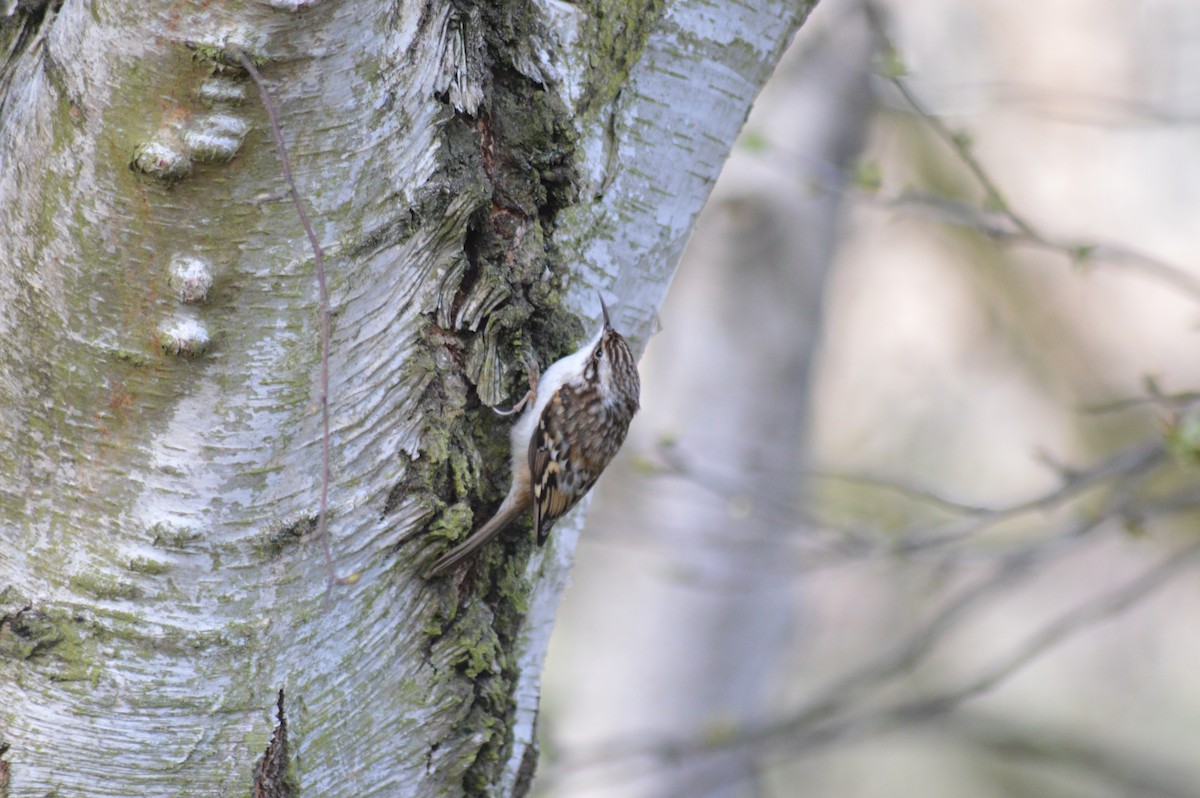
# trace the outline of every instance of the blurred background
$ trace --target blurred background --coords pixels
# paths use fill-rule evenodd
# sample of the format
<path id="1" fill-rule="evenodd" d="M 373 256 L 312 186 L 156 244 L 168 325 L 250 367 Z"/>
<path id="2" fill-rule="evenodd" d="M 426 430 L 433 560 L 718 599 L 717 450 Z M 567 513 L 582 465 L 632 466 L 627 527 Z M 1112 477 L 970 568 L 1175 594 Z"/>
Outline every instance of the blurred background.
<path id="1" fill-rule="evenodd" d="M 642 363 L 643 406 L 621 458 L 597 489 L 545 672 L 537 794 L 549 798 L 617 796 L 954 796 L 1200 796 L 1200 418 L 1194 393 L 1200 386 L 1200 4 L 1192 0 L 891 0 L 823 0 L 764 91 L 702 217 Z"/>

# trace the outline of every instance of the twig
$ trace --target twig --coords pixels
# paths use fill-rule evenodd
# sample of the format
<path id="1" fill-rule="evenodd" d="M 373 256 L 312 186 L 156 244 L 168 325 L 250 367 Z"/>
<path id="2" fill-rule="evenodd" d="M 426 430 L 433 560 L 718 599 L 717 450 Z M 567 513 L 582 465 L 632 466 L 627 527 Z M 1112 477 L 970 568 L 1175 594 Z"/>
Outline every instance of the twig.
<path id="1" fill-rule="evenodd" d="M 990 527 L 1008 519 L 1034 512 L 1051 510 L 1092 488 L 1112 480 L 1148 473 L 1166 460 L 1166 451 L 1161 441 L 1155 440 L 1121 452 L 1089 469 L 1063 474 L 1063 484 L 1049 492 L 1024 502 L 990 512 L 956 528 L 907 538 L 896 547 L 901 553 L 910 553 L 941 546 L 973 537 Z"/>
<path id="2" fill-rule="evenodd" d="M 884 76 L 897 90 L 912 109 L 956 154 L 983 188 L 986 194 L 985 204 L 993 206 L 1006 217 L 1026 236 L 1036 239 L 1042 238 L 1025 219 L 1011 208 L 996 184 L 974 156 L 965 137 L 951 130 L 940 118 L 928 111 L 909 88 L 896 69 L 890 69 Z M 865 16 L 874 34 L 883 47 L 886 56 L 894 65 L 899 63 L 898 52 L 887 31 L 882 12 L 873 2 L 865 2 L 864 6 Z"/>
<path id="3" fill-rule="evenodd" d="M 1190 544 L 1170 555 L 1161 562 L 1122 588 L 1068 613 L 1029 638 L 1024 644 L 962 687 L 939 696 L 912 703 L 907 711 L 903 706 L 893 711 L 899 714 L 926 706 L 935 706 L 946 703 L 955 704 L 990 690 L 1046 651 L 1082 629 L 1125 611 L 1148 595 L 1166 584 L 1180 572 L 1191 567 L 1200 556 L 1200 541 Z"/>
<path id="4" fill-rule="evenodd" d="M 999 511 L 994 508 L 968 503 L 947 497 L 928 487 L 900 478 L 871 473 L 845 472 L 817 469 L 811 469 L 805 472 L 806 476 L 821 480 L 851 483 L 895 493 L 906 498 L 932 505 L 953 513 L 972 516 L 987 515 Z"/>
<path id="5" fill-rule="evenodd" d="M 313 252 L 318 285 L 321 322 L 321 362 L 319 400 L 322 429 L 322 462 L 320 498 L 316 534 L 322 545 L 328 579 L 326 594 L 327 600 L 334 585 L 348 583 L 336 575 L 328 531 L 328 496 L 331 479 L 331 441 L 328 404 L 329 374 L 330 313 L 323 251 L 311 224 L 300 194 L 295 184 L 288 154 L 274 106 L 260 72 L 244 51 L 235 50 L 234 54 L 241 67 L 249 74 L 257 89 L 266 114 L 279 157 L 283 178 Z"/>
<path id="6" fill-rule="evenodd" d="M 941 222 L 973 229 L 998 242 L 1009 245 L 1023 245 L 1051 251 L 1065 256 L 1075 263 L 1104 263 L 1136 269 L 1174 287 L 1195 300 L 1200 301 L 1200 280 L 1184 270 L 1155 257 L 1119 244 L 1056 240 L 1043 235 L 1020 229 L 1012 229 L 999 222 L 995 214 L 958 200 L 913 190 L 907 190 L 887 201 L 872 197 L 873 202 L 895 209 L 923 210 Z M 1001 217 L 1016 225 L 1012 211 L 1005 208 L 1000 211 Z"/>
<path id="7" fill-rule="evenodd" d="M 1056 240 L 1039 232 L 1020 214 L 1015 211 L 988 172 L 973 154 L 969 137 L 951 130 L 942 119 L 927 109 L 905 81 L 896 48 L 888 34 L 881 9 L 869 0 L 863 3 L 868 22 L 887 55 L 890 66 L 882 75 L 897 91 L 908 107 L 928 125 L 966 167 L 985 192 L 984 210 L 942 197 L 932 198 L 919 192 L 906 192 L 892 201 L 897 205 L 915 202 L 952 210 L 952 223 L 968 225 L 994 239 L 1015 242 L 1050 250 L 1065 255 L 1075 263 L 1100 261 L 1137 269 L 1173 286 L 1196 301 L 1200 301 L 1200 279 L 1186 271 L 1161 259 L 1119 244 Z M 991 207 L 1016 229 L 1007 229 L 986 218 Z"/>
<path id="8" fill-rule="evenodd" d="M 565 763 L 563 767 L 581 770 L 607 765 L 617 761 L 646 757 L 669 761 L 720 751 L 733 746 L 741 747 L 753 740 L 785 735 L 792 731 L 805 729 L 834 715 L 847 703 L 895 674 L 908 671 L 972 610 L 986 599 L 1026 574 L 1036 561 L 1022 552 L 1009 557 L 996 571 L 947 602 L 937 614 L 909 636 L 901 645 L 825 688 L 781 722 L 754 730 L 746 730 L 717 739 L 675 741 L 647 740 L 625 740 L 610 746 L 598 747 L 587 756 Z"/>
<path id="9" fill-rule="evenodd" d="M 957 687 L 929 696 L 897 704 L 889 708 L 863 713 L 856 717 L 842 718 L 822 728 L 805 728 L 793 720 L 764 727 L 744 736 L 748 743 L 794 744 L 806 751 L 811 745 L 824 745 L 858 732 L 876 733 L 912 723 L 926 721 L 950 711 L 964 702 L 991 690 L 1036 658 L 1081 630 L 1124 611 L 1167 583 L 1184 570 L 1192 567 L 1200 556 L 1200 540 L 1172 554 L 1124 587 L 1066 614 L 1034 634 L 1015 650 L 971 680 Z M 789 744 L 789 751 L 795 753 L 795 748 Z"/>
<path id="10" fill-rule="evenodd" d="M 1132 397 L 1082 406 L 1079 412 L 1097 415 L 1121 412 L 1131 409 L 1141 408 L 1149 406 L 1155 408 L 1176 410 L 1185 408 L 1200 401 L 1200 392 L 1186 391 L 1176 394 L 1168 395 Z"/>
<path id="11" fill-rule="evenodd" d="M 1132 753 L 1127 746 L 1105 744 L 1097 739 L 1081 739 L 1076 732 L 1064 730 L 1047 731 L 1041 723 L 1037 728 L 1020 726 L 1007 721 L 972 713 L 968 716 L 958 713 L 943 720 L 939 730 L 957 742 L 971 745 L 1000 757 L 1011 757 L 1023 764 L 1034 761 L 1071 768 L 1099 783 L 1117 788 L 1113 794 L 1163 798 L 1200 798 L 1196 772 L 1188 773 L 1173 763 L 1157 761 Z"/>
<path id="12" fill-rule="evenodd" d="M 952 605 L 914 636 L 900 650 L 831 687 L 818 698 L 785 719 L 720 735 L 681 741 L 649 741 L 597 749 L 591 756 L 564 763 L 560 768 L 581 769 L 617 764 L 637 759 L 677 762 L 696 757 L 783 753 L 791 760 L 842 740 L 878 734 L 936 719 L 995 687 L 1042 654 L 1082 630 L 1130 608 L 1200 560 L 1200 540 L 1175 552 L 1122 588 L 1070 612 L 1033 634 L 1023 645 L 964 684 L 936 694 L 853 715 L 834 716 L 839 707 L 885 677 L 907 672 L 914 665 L 914 654 L 928 648 L 930 641 L 940 636 L 964 610 Z M 1010 565 L 963 596 L 968 603 L 979 600 L 1020 575 L 1028 563 L 1015 559 Z"/>
<path id="13" fill-rule="evenodd" d="M 1025 515 L 1057 509 L 1089 491 L 1117 480 L 1148 475 L 1168 459 L 1162 440 L 1156 439 L 1129 448 L 1084 469 L 1070 469 L 1054 465 L 1061 478 L 1060 484 L 1048 491 L 1013 505 L 995 508 L 974 505 L 948 498 L 920 485 L 887 476 L 810 469 L 800 475 L 829 480 L 841 480 L 878 487 L 968 516 L 933 529 L 923 524 L 920 532 L 900 531 L 883 540 L 879 535 L 845 525 L 836 525 L 778 501 L 777 497 L 756 495 L 752 485 L 746 487 L 706 471 L 701 466 L 689 461 L 678 446 L 660 446 L 656 453 L 664 467 L 658 472 L 685 479 L 723 498 L 749 496 L 754 503 L 771 509 L 775 520 L 782 524 L 800 522 L 814 529 L 836 532 L 842 546 L 836 554 L 863 556 L 874 553 L 914 555 L 968 540 L 1003 522 Z M 1101 513 L 1086 525 L 1091 528 L 1105 517 Z"/>

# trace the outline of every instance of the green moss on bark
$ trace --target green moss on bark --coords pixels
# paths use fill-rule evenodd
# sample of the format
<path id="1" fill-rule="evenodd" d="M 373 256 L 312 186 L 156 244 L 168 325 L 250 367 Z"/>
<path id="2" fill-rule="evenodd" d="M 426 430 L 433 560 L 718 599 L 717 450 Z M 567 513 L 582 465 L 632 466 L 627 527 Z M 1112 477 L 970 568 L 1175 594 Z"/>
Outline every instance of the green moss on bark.
<path id="1" fill-rule="evenodd" d="M 317 523 L 317 516 L 306 516 L 285 521 L 278 521 L 268 525 L 255 541 L 255 547 L 264 557 L 274 558 L 306 539 L 316 531 Z"/>
<path id="2" fill-rule="evenodd" d="M 0 617 L 0 660 L 18 661 L 24 666 L 35 667 L 53 681 L 66 682 L 92 681 L 99 676 L 100 668 L 96 661 L 97 653 L 95 637 L 87 633 L 83 622 L 65 609 L 40 609 L 27 604 Z M 25 674 L 16 674 L 17 682 Z"/>
<path id="3" fill-rule="evenodd" d="M 582 4 L 586 12 L 585 41 L 583 48 L 589 55 L 587 80 L 580 111 L 583 117 L 613 101 L 618 93 L 628 82 L 630 71 L 640 61 L 648 37 L 658 24 L 666 10 L 666 0 L 586 0 Z"/>
<path id="4" fill-rule="evenodd" d="M 578 200 L 575 123 L 556 93 L 523 74 L 512 59 L 540 23 L 530 2 L 471 3 L 460 0 L 460 18 L 480 27 L 466 35 L 484 38 L 483 100 L 474 116 L 458 112 L 443 130 L 442 173 L 453 183 L 479 192 L 463 238 L 462 256 L 447 272 L 454 283 L 443 288 L 441 307 L 427 327 L 403 383 L 420 388 L 421 443 L 418 456 L 388 501 L 388 509 L 414 500 L 427 509 L 426 534 L 421 537 L 422 557 L 405 559 L 406 567 L 429 556 L 430 540 L 460 541 L 496 508 L 508 488 L 510 419 L 497 418 L 480 397 L 518 399 L 526 389 L 524 361 L 533 357 L 542 368 L 576 347 L 586 331 L 560 301 L 571 268 L 554 238 L 559 214 Z M 441 743 L 462 752 L 463 791 L 468 796 L 490 794 L 512 752 L 516 673 L 514 655 L 529 601 L 524 567 L 535 545 L 525 520 L 481 551 L 462 584 L 448 578 L 428 585 L 441 597 L 428 624 L 434 661 L 451 663 L 437 677 L 455 682 L 440 691 L 460 695 L 466 681 L 470 697 L 452 738 Z M 635 61 L 654 18 L 661 14 L 662 3 L 651 5 L 649 15 L 609 6 L 593 35 L 604 39 L 603 58 L 627 66 Z M 592 91 L 598 102 L 613 95 L 624 75 Z"/>

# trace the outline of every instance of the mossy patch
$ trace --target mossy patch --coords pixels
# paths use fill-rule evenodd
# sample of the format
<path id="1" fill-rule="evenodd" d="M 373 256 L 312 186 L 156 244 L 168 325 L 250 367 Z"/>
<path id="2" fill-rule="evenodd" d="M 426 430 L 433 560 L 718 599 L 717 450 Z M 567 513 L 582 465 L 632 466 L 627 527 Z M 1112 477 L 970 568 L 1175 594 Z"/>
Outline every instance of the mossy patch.
<path id="1" fill-rule="evenodd" d="M 648 37 L 658 24 L 667 7 L 666 0 L 586 0 L 583 4 L 587 23 L 582 49 L 589 54 L 588 74 L 580 111 L 582 116 L 610 103 L 628 82 L 631 70 L 641 58 Z"/>
<path id="2" fill-rule="evenodd" d="M 225 37 L 224 41 L 188 41 L 184 43 L 192 53 L 194 59 L 215 74 L 229 72 L 237 73 L 245 71 L 241 60 L 244 55 L 256 68 L 262 68 L 271 60 L 262 52 L 261 45 L 249 41 L 250 32 L 238 31 Z"/>
<path id="3" fill-rule="evenodd" d="M 461 655 L 456 665 L 460 672 L 468 678 L 475 679 L 484 674 L 495 673 L 500 670 L 499 664 L 504 654 L 501 642 L 495 630 L 491 611 L 482 604 L 475 603 L 465 607 L 455 627 L 455 643 L 459 648 Z"/>
<path id="4" fill-rule="evenodd" d="M 174 527 L 161 523 L 155 523 L 149 530 L 152 544 L 157 547 L 174 550 L 189 550 L 204 538 L 199 529 L 191 527 Z"/>
<path id="5" fill-rule="evenodd" d="M 428 536 L 435 538 L 441 538 L 453 542 L 459 541 L 472 526 L 473 513 L 468 503 L 464 501 L 449 506 L 439 513 L 435 521 L 428 526 Z"/>
<path id="6" fill-rule="evenodd" d="M 149 575 L 161 575 L 170 571 L 171 567 L 169 563 L 145 557 L 134 557 L 129 562 L 127 566 L 128 570 L 137 573 Z"/>
<path id="7" fill-rule="evenodd" d="M 142 590 L 130 582 L 102 573 L 89 571 L 77 574 L 70 579 L 70 587 L 77 592 L 93 598 L 105 600 L 132 600 L 142 597 Z"/>
<path id="8" fill-rule="evenodd" d="M 415 412 L 422 426 L 419 451 L 386 501 L 385 512 L 414 502 L 428 513 L 419 543 L 426 551 L 461 540 L 499 505 L 510 484 L 509 432 L 514 419 L 500 418 L 486 405 L 518 400 L 527 388 L 525 361 L 532 359 L 542 368 L 577 347 L 585 332 L 577 318 L 562 306 L 563 289 L 571 270 L 554 238 L 559 214 L 579 199 L 575 125 L 558 94 L 523 74 L 512 59 L 540 24 L 533 4 L 515 1 L 480 4 L 457 2 L 467 41 L 483 40 L 483 98 L 474 114 L 464 113 L 445 99 L 453 117 L 443 126 L 440 173 L 449 184 L 466 186 L 475 193 L 460 252 L 449 261 L 437 311 L 420 335 L 419 346 L 400 381 L 420 395 Z M 454 663 L 438 676 L 456 683 L 445 690 L 460 693 L 466 680 L 472 695 L 452 738 L 440 743 L 461 750 L 464 796 L 490 794 L 511 751 L 516 673 L 513 656 L 528 607 L 525 567 L 534 545 L 525 520 L 480 551 L 465 580 L 442 579 L 428 585 L 440 598 L 426 625 L 435 661 Z M 417 567 L 423 556 L 402 558 L 405 569 Z M 385 233 L 410 229 L 406 216 Z M 370 236 L 367 247 L 378 246 L 378 236 Z"/>
<path id="9" fill-rule="evenodd" d="M 29 604 L 0 616 L 0 658 L 17 660 L 46 669 L 51 680 L 63 682 L 94 680 L 100 671 L 94 660 L 96 653 L 93 637 L 85 634 L 78 619 L 64 609 L 38 609 Z"/>
<path id="10" fill-rule="evenodd" d="M 254 543 L 255 549 L 263 556 L 269 558 L 277 557 L 285 551 L 306 539 L 311 535 L 315 534 L 318 520 L 316 516 L 305 516 L 284 521 L 279 521 L 269 524 L 265 530 L 257 537 Z"/>

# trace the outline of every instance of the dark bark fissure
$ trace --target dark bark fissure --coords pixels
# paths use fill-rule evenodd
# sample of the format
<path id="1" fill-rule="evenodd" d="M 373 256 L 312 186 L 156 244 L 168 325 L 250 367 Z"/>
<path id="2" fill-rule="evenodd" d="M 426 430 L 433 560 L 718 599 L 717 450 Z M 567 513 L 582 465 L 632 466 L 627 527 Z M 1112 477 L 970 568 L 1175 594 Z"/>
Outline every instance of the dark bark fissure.
<path id="1" fill-rule="evenodd" d="M 0 51 L 5 54 L 0 62 L 0 119 L 4 118 L 5 106 L 9 96 L 9 89 L 13 76 L 25 61 L 26 51 L 47 32 L 43 27 L 47 22 L 47 15 L 58 11 L 62 4 L 62 0 L 18 0 L 14 11 L 11 15 L 0 20 Z M 50 22 L 55 18 L 51 15 Z"/>
<path id="2" fill-rule="evenodd" d="M 482 102 L 473 114 L 453 109 L 449 96 L 443 99 L 453 114 L 443 127 L 443 171 L 449 182 L 470 184 L 478 198 L 464 234 L 461 261 L 442 292 L 443 304 L 426 329 L 429 377 L 422 406 L 427 439 L 438 443 L 422 452 L 403 489 L 406 498 L 417 485 L 427 491 L 432 538 L 461 538 L 488 515 L 508 489 L 508 420 L 500 420 L 485 406 L 496 393 L 515 395 L 524 392 L 524 359 L 533 358 L 543 367 L 573 347 L 583 331 L 577 320 L 561 308 L 558 297 L 566 267 L 553 239 L 557 214 L 576 200 L 579 179 L 574 166 L 574 133 L 565 108 L 554 93 L 517 70 L 512 55 L 537 23 L 536 12 L 528 2 L 477 3 L 461 0 L 454 5 L 468 45 L 476 42 Z M 470 762 L 462 776 L 463 795 L 485 795 L 500 778 L 513 746 L 514 685 L 518 677 L 515 648 L 525 614 L 523 564 L 533 546 L 526 529 L 518 527 L 471 565 L 464 581 L 429 585 L 446 592 L 429 652 L 453 651 L 453 691 L 463 696 L 453 737 L 434 742 L 430 752 L 454 749 L 457 761 Z M 536 748 L 525 756 L 520 790 L 528 790 L 536 760 Z M 387 501 L 392 508 L 401 500 L 399 484 Z M 499 373 L 495 388 L 483 383 Z"/>
<path id="3" fill-rule="evenodd" d="M 280 689 L 277 700 L 277 717 L 278 723 L 263 756 L 254 769 L 253 776 L 253 798 L 294 798 L 299 792 L 291 762 L 284 702 L 285 698 L 284 690 Z"/>

